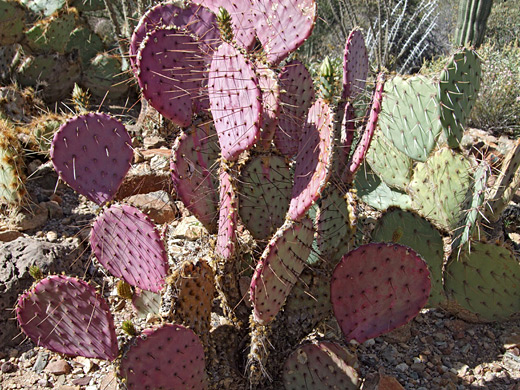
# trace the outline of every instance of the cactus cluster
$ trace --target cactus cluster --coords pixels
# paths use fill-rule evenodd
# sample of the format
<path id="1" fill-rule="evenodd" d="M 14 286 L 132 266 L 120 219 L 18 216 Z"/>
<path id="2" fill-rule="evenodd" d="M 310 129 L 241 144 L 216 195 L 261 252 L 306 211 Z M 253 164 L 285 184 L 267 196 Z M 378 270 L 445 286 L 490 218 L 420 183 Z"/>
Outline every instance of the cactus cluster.
<path id="1" fill-rule="evenodd" d="M 181 130 L 173 147 L 170 166 L 178 197 L 214 237 L 213 256 L 196 260 L 169 259 L 156 226 L 134 207 L 111 203 L 132 161 L 132 148 L 124 124 L 102 113 L 85 113 L 68 120 L 54 136 L 50 155 L 60 178 L 103 209 L 92 228 L 90 243 L 96 259 L 113 275 L 132 286 L 127 290 L 139 315 L 162 314 L 161 326 L 134 332 L 129 344 L 118 349 L 111 317 L 102 298 L 85 281 L 59 276 L 44 278 L 20 298 L 17 310 L 20 327 L 36 343 L 61 353 L 120 360 L 119 374 L 127 387 L 206 389 L 222 380 L 212 368 L 221 357 L 211 345 L 215 294 L 228 324 L 242 337 L 249 333 L 247 349 L 243 345 L 230 355 L 239 355 L 251 388 L 267 388 L 270 374 L 282 378 L 286 388 L 359 388 L 358 362 L 343 345 L 327 340 L 300 343 L 326 314 L 333 314 L 342 332 L 343 342 L 364 342 L 409 322 L 429 302 L 430 306 L 460 307 L 481 320 L 505 319 L 519 311 L 519 263 L 507 248 L 474 242 L 470 229 L 446 266 L 441 232 L 448 235 L 479 222 L 471 211 L 482 206 L 487 176 L 474 170 L 475 162 L 455 149 L 478 86 L 478 66 L 468 50 L 456 54 L 437 84 L 424 76 L 388 79 L 384 73 L 377 73 L 367 117 L 356 121 L 357 98 L 366 92 L 369 65 L 361 31 L 353 30 L 345 45 L 342 91 L 334 96 L 334 68 L 325 63 L 319 77 L 325 84 L 317 93 L 305 65 L 289 56 L 311 33 L 316 17 L 316 1 L 273 0 L 201 0 L 186 4 L 162 3 L 150 9 L 139 23 L 130 46 L 133 70 L 146 100 Z M 386 208 L 391 204 L 416 211 L 388 210 L 378 222 L 370 242 L 353 249 L 357 220 L 355 187 L 364 202 Z M 518 147 L 505 165 L 514 171 L 518 164 Z M 240 288 L 245 283 L 252 307 L 249 311 Z M 247 229 L 253 242 L 246 251 L 242 234 Z M 63 335 L 77 337 L 64 348 L 59 342 Z M 512 173 L 500 181 L 516 186 Z M 43 312 L 45 322 L 33 320 Z M 88 314 L 96 312 L 92 327 Z M 508 282 L 497 290 L 497 280 Z"/>

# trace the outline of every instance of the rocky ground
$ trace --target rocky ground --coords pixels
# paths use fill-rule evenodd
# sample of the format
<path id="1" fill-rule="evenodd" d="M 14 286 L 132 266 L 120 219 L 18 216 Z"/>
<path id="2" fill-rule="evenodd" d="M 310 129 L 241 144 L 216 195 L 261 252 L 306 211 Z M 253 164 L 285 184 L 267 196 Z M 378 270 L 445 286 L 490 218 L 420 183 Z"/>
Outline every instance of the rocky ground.
<path id="1" fill-rule="evenodd" d="M 426 309 L 409 324 L 389 334 L 351 347 L 356 351 L 360 364 L 360 373 L 364 379 L 363 390 L 431 389 L 459 389 L 520 390 L 520 320 L 497 324 L 476 324 L 463 321 L 439 310 Z M 85 241 L 89 234 L 89 227 L 98 210 L 94 204 L 77 195 L 64 184 L 56 185 L 56 176 L 50 165 L 34 159 L 29 168 L 31 175 L 27 184 L 34 202 L 33 210 L 15 219 L 6 215 L 0 225 L 0 240 L 4 242 L 0 247 L 0 282 L 3 294 L 11 288 L 27 288 L 31 282 L 24 267 L 36 258 L 42 261 L 44 270 L 81 276 L 93 281 L 103 288 L 116 318 L 116 326 L 126 319 L 132 318 L 142 328 L 158 319 L 151 316 L 137 320 L 131 306 L 114 293 L 115 280 L 93 264 Z M 12 335 L 0 342 L 0 390 L 12 389 L 111 390 L 121 388 L 116 377 L 117 365 L 96 359 L 72 358 L 50 352 L 33 344 L 20 335 L 12 341 Z M 208 238 L 201 238 L 202 231 L 170 196 L 171 190 L 168 168 L 169 150 L 164 139 L 145 139 L 141 149 L 135 156 L 135 163 L 119 192 L 118 197 L 148 213 L 156 223 L 169 227 L 170 235 L 176 252 L 193 251 L 194 246 Z M 0 338 L 15 325 L 12 301 L 2 309 Z M 509 238 L 520 244 L 520 219 L 515 216 L 520 209 L 513 204 Z M 64 264 L 55 264 L 64 252 L 72 252 L 73 260 Z M 119 337 L 122 341 L 127 337 L 119 332 Z M 333 324 L 324 333 L 335 329 Z"/>

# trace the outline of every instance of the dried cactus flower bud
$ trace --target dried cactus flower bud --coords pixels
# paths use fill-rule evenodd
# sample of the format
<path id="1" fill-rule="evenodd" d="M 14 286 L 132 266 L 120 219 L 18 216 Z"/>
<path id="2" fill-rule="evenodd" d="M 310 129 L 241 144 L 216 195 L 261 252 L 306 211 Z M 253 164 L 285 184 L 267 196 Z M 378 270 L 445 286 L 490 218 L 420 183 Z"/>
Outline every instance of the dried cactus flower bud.
<path id="1" fill-rule="evenodd" d="M 234 37 L 231 21 L 231 16 L 229 12 L 225 8 L 221 6 L 218 11 L 217 15 L 217 21 L 221 36 L 224 41 L 229 43 L 233 41 Z"/>
<path id="2" fill-rule="evenodd" d="M 29 267 L 29 273 L 34 280 L 35 278 L 35 281 L 38 281 L 44 278 L 43 273 L 39 267 L 35 265 L 33 265 Z"/>
<path id="3" fill-rule="evenodd" d="M 116 286 L 117 293 L 120 298 L 125 299 L 131 300 L 133 297 L 133 293 L 132 288 L 130 284 L 122 280 L 119 280 Z"/>
<path id="4" fill-rule="evenodd" d="M 136 329 L 132 322 L 129 320 L 124 320 L 121 326 L 123 331 L 130 336 L 135 336 L 137 333 Z"/>

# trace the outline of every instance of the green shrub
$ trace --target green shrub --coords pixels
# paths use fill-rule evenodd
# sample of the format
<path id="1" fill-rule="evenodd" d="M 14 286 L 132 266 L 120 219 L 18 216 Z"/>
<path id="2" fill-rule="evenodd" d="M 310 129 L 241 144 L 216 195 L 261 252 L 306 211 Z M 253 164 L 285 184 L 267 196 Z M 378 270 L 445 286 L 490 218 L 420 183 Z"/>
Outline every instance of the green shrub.
<path id="1" fill-rule="evenodd" d="M 507 134 L 516 137 L 520 137 L 520 46 L 516 44 L 509 44 L 501 48 L 487 43 L 477 50 L 482 59 L 482 81 L 479 95 L 470 117 L 469 125 L 475 127 L 492 132 L 497 135 Z"/>
<path id="2" fill-rule="evenodd" d="M 493 44 L 497 47 L 501 48 L 514 43 L 520 36 L 520 0 L 508 0 L 506 1 L 495 1 L 493 5 L 489 19 L 488 19 L 486 35 L 486 42 Z"/>

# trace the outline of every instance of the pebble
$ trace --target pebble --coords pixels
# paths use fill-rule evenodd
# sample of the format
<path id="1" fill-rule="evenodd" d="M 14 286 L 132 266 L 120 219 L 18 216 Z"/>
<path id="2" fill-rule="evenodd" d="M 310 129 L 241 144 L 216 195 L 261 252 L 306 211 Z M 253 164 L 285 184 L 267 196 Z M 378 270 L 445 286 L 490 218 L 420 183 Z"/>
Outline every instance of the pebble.
<path id="1" fill-rule="evenodd" d="M 396 369 L 402 372 L 405 372 L 409 370 L 409 366 L 405 363 L 401 363 L 396 366 Z"/>
<path id="2" fill-rule="evenodd" d="M 40 352 L 37 357 L 36 361 L 33 367 L 34 371 L 38 373 L 42 372 L 46 366 L 48 362 L 49 356 L 49 354 L 45 352 Z"/>
<path id="3" fill-rule="evenodd" d="M 1 365 L 1 372 L 4 373 L 10 373 L 15 372 L 18 368 L 18 366 L 13 363 L 9 361 L 5 362 Z"/>
<path id="4" fill-rule="evenodd" d="M 52 374 L 57 375 L 69 374 L 72 370 L 70 365 L 67 361 L 60 359 L 62 360 L 53 361 L 48 364 L 46 368 L 46 371 Z"/>

